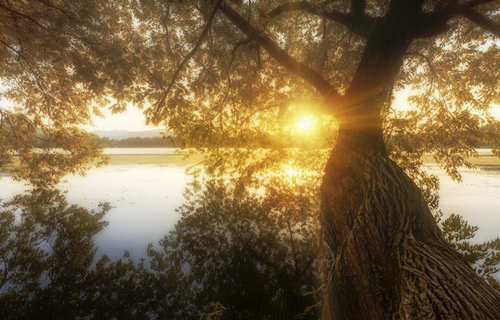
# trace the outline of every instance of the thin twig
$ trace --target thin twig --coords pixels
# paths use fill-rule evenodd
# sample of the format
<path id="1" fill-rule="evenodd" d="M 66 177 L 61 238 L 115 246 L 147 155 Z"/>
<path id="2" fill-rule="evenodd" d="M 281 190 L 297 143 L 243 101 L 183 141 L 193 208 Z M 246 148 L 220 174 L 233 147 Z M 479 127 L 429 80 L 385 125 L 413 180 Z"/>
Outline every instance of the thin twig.
<path id="1" fill-rule="evenodd" d="M 177 68 L 168 86 L 164 92 L 161 98 L 156 105 L 154 113 L 154 119 L 158 120 L 157 118 L 159 115 L 167 97 L 174 83 L 176 82 L 177 78 L 185 65 L 194 55 L 204 40 L 212 24 L 215 15 L 219 7 L 222 0 L 218 0 L 214 7 L 205 27 L 200 35 L 197 42 L 190 52 L 186 55 Z"/>

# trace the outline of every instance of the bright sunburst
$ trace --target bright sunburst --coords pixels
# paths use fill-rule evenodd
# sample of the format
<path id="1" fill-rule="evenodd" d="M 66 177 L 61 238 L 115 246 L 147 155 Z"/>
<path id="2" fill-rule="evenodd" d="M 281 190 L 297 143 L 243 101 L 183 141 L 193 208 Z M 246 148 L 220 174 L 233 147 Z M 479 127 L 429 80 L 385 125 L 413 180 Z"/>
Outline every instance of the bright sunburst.
<path id="1" fill-rule="evenodd" d="M 309 131 L 313 129 L 314 129 L 315 123 L 315 119 L 311 116 L 306 115 L 301 117 L 296 121 L 295 126 L 298 130 L 303 131 Z"/>
<path id="2" fill-rule="evenodd" d="M 286 173 L 289 178 L 295 178 L 301 174 L 301 171 L 298 169 L 294 167 L 290 166 L 288 166 L 286 170 Z"/>

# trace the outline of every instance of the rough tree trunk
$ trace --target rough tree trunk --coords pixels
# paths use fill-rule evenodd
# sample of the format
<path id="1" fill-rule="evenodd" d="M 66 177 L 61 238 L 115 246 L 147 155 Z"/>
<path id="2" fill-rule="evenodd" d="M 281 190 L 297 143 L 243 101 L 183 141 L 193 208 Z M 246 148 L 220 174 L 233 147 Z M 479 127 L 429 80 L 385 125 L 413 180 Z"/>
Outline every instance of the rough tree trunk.
<path id="1" fill-rule="evenodd" d="M 500 319 L 500 294 L 479 277 L 457 252 L 450 248 L 444 241 L 433 217 L 417 186 L 386 154 L 378 112 L 373 112 L 369 115 L 358 116 L 355 124 L 346 122 L 341 125 L 337 142 L 326 167 L 322 185 L 322 224 L 326 255 L 330 257 L 326 268 L 327 280 L 323 305 L 323 319 L 348 320 L 359 319 Z M 377 107 L 364 109 L 381 110 Z"/>

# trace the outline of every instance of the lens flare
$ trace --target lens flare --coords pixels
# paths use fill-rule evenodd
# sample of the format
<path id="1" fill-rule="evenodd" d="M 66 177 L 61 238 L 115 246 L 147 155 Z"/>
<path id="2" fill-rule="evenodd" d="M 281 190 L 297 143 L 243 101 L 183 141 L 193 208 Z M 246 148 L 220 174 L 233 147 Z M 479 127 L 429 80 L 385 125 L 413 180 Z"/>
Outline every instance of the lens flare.
<path id="1" fill-rule="evenodd" d="M 295 127 L 300 131 L 309 131 L 313 129 L 314 129 L 315 124 L 315 120 L 313 117 L 309 116 L 303 116 L 299 118 L 295 124 Z"/>
<path id="2" fill-rule="evenodd" d="M 286 169 L 286 173 L 290 178 L 294 178 L 300 175 L 300 170 L 294 167 L 289 167 Z"/>

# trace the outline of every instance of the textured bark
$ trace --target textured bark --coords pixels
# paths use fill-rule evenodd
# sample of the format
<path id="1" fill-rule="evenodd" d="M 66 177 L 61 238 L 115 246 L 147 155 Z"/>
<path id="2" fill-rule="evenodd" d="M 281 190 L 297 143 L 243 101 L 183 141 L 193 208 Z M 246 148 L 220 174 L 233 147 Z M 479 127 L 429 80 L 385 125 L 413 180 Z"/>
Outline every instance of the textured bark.
<path id="1" fill-rule="evenodd" d="M 322 315 L 324 320 L 390 319 L 500 319 L 500 294 L 477 275 L 461 256 L 447 245 L 419 189 L 400 167 L 388 158 L 383 141 L 381 113 L 383 102 L 383 94 L 394 80 L 402 64 L 404 54 L 420 26 L 418 15 L 421 11 L 422 1 L 418 0 L 391 1 L 387 15 L 378 23 L 369 36 L 363 55 L 346 95 L 346 101 L 353 103 L 339 117 L 340 127 L 337 142 L 326 167 L 321 190 L 321 206 L 325 261 L 325 286 Z"/>
<path id="2" fill-rule="evenodd" d="M 294 59 L 269 37 L 256 29 L 229 5 L 221 5 L 221 12 L 250 39 L 266 50 L 278 63 L 316 88 L 330 106 L 341 125 L 336 145 L 326 167 L 321 190 L 322 222 L 326 261 L 326 283 L 323 311 L 323 319 L 500 319 L 500 295 L 480 278 L 462 258 L 446 244 L 418 188 L 404 172 L 387 157 L 382 136 L 381 102 L 374 99 L 391 86 L 401 67 L 406 52 L 413 39 L 437 35 L 447 30 L 447 15 L 430 15 L 423 10 L 424 0 L 390 0 L 386 14 L 371 21 L 361 34 L 367 39 L 361 60 L 345 95 L 339 96 L 321 74 Z M 355 1 L 349 19 L 366 20 L 364 1 Z M 316 8 L 298 2 L 280 6 L 274 14 L 286 9 L 302 9 L 317 14 Z"/>
<path id="3" fill-rule="evenodd" d="M 336 145 L 326 167 L 322 185 L 322 224 L 326 258 L 325 274 L 327 278 L 323 303 L 323 319 L 473 319 L 500 319 L 500 294 L 475 273 L 459 254 L 446 244 L 420 191 L 410 178 L 386 154 L 379 120 L 375 118 L 365 123 L 373 124 L 355 127 L 347 124 L 341 127 Z"/>

